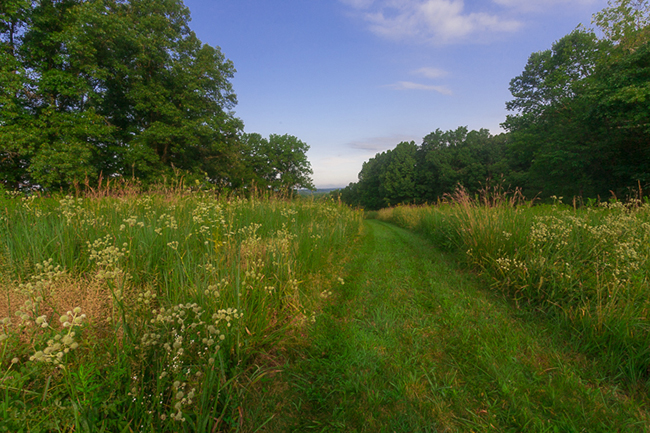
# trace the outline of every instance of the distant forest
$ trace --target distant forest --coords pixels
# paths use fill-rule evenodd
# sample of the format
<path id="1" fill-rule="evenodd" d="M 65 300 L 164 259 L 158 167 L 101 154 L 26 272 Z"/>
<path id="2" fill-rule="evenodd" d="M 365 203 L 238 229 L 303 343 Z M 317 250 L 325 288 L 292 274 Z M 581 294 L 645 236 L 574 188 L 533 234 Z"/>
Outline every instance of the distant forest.
<path id="1" fill-rule="evenodd" d="M 465 127 L 447 131 L 437 130 L 424 137 L 421 143 L 403 142 L 364 163 L 358 181 L 337 192 L 342 200 L 351 205 L 374 209 L 406 203 L 434 203 L 461 185 L 472 194 L 489 183 L 499 182 L 506 187 L 519 187 L 527 198 L 557 196 L 608 199 L 614 194 L 619 197 L 650 188 L 650 6 L 647 0 L 610 0 L 609 6 L 593 16 L 594 29 L 578 28 L 554 43 L 550 49 L 531 54 L 522 73 L 510 81 L 510 88 L 513 99 L 505 104 L 510 113 L 501 126 L 508 132 L 494 136 L 488 130 L 470 131 Z"/>

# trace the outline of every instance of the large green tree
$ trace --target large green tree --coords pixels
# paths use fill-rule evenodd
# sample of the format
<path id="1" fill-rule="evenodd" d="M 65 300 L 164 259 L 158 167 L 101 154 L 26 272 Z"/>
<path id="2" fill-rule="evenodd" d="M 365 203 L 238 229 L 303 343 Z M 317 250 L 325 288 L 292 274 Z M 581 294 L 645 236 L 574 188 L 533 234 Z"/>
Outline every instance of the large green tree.
<path id="1" fill-rule="evenodd" d="M 613 192 L 618 195 L 629 193 L 631 188 L 647 191 L 650 187 L 650 13 L 650 0 L 610 0 L 607 8 L 594 15 L 595 30 L 579 28 L 557 41 L 547 50 L 531 54 L 522 73 L 510 82 L 513 99 L 505 105 L 511 112 L 503 124 L 508 133 L 492 137 L 487 130 L 471 131 L 463 127 L 450 131 L 437 130 L 426 136 L 415 152 L 414 162 L 404 146 L 378 154 L 363 165 L 358 182 L 350 184 L 339 195 L 348 203 L 372 209 L 407 202 L 432 202 L 451 192 L 460 184 L 472 193 L 483 187 L 486 181 L 503 177 L 508 187 L 522 187 L 527 197 L 559 195 L 607 198 Z"/>
<path id="2" fill-rule="evenodd" d="M 283 135 L 271 134 L 267 140 L 258 133 L 247 133 L 242 136 L 243 151 L 242 166 L 240 170 L 240 185 L 256 187 L 261 190 L 269 190 L 288 194 L 297 188 L 315 189 L 311 177 L 313 173 L 306 154 L 309 149 L 308 145 L 296 137 L 288 134 Z"/>
<path id="3" fill-rule="evenodd" d="M 413 142 L 402 142 L 393 149 L 380 153 L 363 164 L 358 181 L 340 191 L 340 197 L 347 203 L 369 209 L 376 209 L 397 204 L 434 202 L 453 192 L 460 184 L 472 193 L 477 192 L 491 179 L 499 178 L 508 171 L 503 155 L 505 140 L 504 134 L 493 138 L 487 130 L 469 131 L 467 127 L 460 127 L 455 130 L 445 131 L 438 129 L 424 137 L 420 147 Z"/>
<path id="4" fill-rule="evenodd" d="M 394 204 L 414 202 L 416 199 L 416 155 L 418 146 L 412 141 L 410 142 L 401 142 L 389 153 L 389 157 L 383 171 L 380 176 L 380 189 L 383 200 L 383 205 L 388 206 Z"/>
<path id="5" fill-rule="evenodd" d="M 12 184 L 21 181 L 51 187 L 62 187 L 99 176 L 132 176 L 154 181 L 173 170 L 189 173 L 203 172 L 214 182 L 229 184 L 233 162 L 239 155 L 239 135 L 243 124 L 231 113 L 236 101 L 230 82 L 235 69 L 218 48 L 202 44 L 189 28 L 189 11 L 180 0 L 47 0 L 31 1 L 9 0 L 0 5 L 0 55 L 3 61 L 0 67 L 0 165 L 3 181 Z"/>
<path id="6" fill-rule="evenodd" d="M 593 16 L 601 37 L 594 31 L 579 29 L 559 40 L 549 50 L 532 54 L 522 74 L 511 81 L 511 91 L 514 98 L 506 107 L 515 113 L 508 116 L 504 125 L 510 132 L 508 143 L 508 156 L 512 171 L 511 176 L 529 195 L 608 196 L 612 191 L 618 194 L 640 182 L 645 183 L 649 180 L 648 130 L 647 125 L 650 114 L 647 101 L 650 78 L 647 64 L 648 24 L 649 9 L 647 0 L 611 0 L 608 7 Z"/>
<path id="7" fill-rule="evenodd" d="M 28 162 L 25 158 L 23 148 L 27 147 L 29 140 L 29 134 L 20 127 L 21 119 L 30 115 L 25 103 L 29 91 L 27 74 L 19 53 L 20 39 L 26 28 L 31 3 L 26 0 L 8 0 L 0 3 L 0 135 L 0 171 L 2 175 L 0 179 L 14 185 L 26 177 Z"/>

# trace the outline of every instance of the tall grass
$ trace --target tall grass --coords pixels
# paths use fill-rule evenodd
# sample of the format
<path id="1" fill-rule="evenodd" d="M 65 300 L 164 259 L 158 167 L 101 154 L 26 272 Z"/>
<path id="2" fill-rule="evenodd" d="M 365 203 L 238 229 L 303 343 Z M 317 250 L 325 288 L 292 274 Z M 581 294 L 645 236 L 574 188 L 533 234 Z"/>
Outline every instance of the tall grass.
<path id="1" fill-rule="evenodd" d="M 317 313 L 319 295 L 338 280 L 336 260 L 360 230 L 360 214 L 332 202 L 294 201 L 271 199 L 225 199 L 202 193 L 185 194 L 156 193 L 139 195 L 126 194 L 95 197 L 26 197 L 6 195 L 0 198 L 0 264 L 2 296 L 0 304 L 0 431 L 221 431 L 239 426 L 244 413 L 241 400 L 247 386 L 265 373 L 255 366 L 260 355 L 284 344 L 293 332 Z"/>
<path id="2" fill-rule="evenodd" d="M 563 205 L 560 198 L 552 205 L 533 206 L 514 196 L 507 196 L 501 192 L 486 194 L 480 197 L 470 197 L 461 189 L 444 203 L 435 206 L 394 208 L 380 211 L 379 218 L 422 232 L 442 248 L 458 253 L 468 265 L 480 271 L 491 283 L 491 287 L 504 293 L 520 306 L 541 312 L 555 323 L 560 323 L 571 344 L 590 356 L 601 361 L 607 378 L 647 384 L 650 371 L 650 205 L 636 201 L 626 204 L 614 201 L 579 208 Z"/>

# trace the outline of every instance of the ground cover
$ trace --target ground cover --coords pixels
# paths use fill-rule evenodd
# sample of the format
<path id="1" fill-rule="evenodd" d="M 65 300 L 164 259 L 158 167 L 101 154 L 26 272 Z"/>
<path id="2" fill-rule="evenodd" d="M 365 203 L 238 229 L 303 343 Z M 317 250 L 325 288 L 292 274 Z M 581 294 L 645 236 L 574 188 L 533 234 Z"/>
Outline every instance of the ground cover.
<path id="1" fill-rule="evenodd" d="M 645 431 L 649 419 L 645 400 L 631 398 L 616 385 L 598 378 L 599 365 L 578 353 L 546 324 L 491 292 L 483 279 L 465 271 L 450 258 L 417 235 L 389 224 L 369 219 L 360 245 L 349 265 L 344 284 L 336 288 L 300 345 L 283 355 L 272 374 L 261 379 L 256 394 L 249 395 L 250 405 L 259 408 L 256 416 L 248 420 L 250 430 L 266 421 L 263 431 L 380 432 L 481 432 L 486 431 L 581 432 Z"/>
<path id="2" fill-rule="evenodd" d="M 242 406 L 242 394 L 260 376 L 254 366 L 260 353 L 283 345 L 317 314 L 322 293 L 337 283 L 338 257 L 358 234 L 361 214 L 329 201 L 225 198 L 179 190 L 135 195 L 127 191 L 102 197 L 0 197 L 0 431 L 21 432 L 94 431 L 237 431 L 247 410 Z"/>
<path id="3" fill-rule="evenodd" d="M 556 324 L 556 331 L 564 333 L 566 339 L 589 356 L 602 361 L 602 376 L 646 394 L 650 375 L 650 204 L 633 201 L 626 203 L 614 200 L 583 206 L 562 204 L 560 197 L 551 205 L 533 205 L 497 192 L 473 198 L 460 189 L 449 201 L 438 206 L 404 207 L 384 210 L 379 213 L 380 218 L 418 231 L 439 247 L 454 252 L 459 260 L 483 275 L 492 290 L 502 293 L 522 308 L 536 311 Z"/>
<path id="4" fill-rule="evenodd" d="M 577 432 L 647 431 L 649 402 L 643 375 L 625 375 L 636 368 L 612 368 L 612 356 L 593 356 L 583 332 L 570 319 L 573 298 L 562 293 L 560 270 L 548 265 L 546 274 L 534 274 L 539 257 L 524 263 L 525 239 L 547 227 L 544 243 L 533 244 L 550 263 L 578 263 L 585 267 L 571 279 L 586 282 L 591 259 L 578 259 L 580 251 L 617 252 L 621 242 L 637 252 L 636 273 L 626 278 L 639 300 L 645 276 L 644 248 L 636 239 L 644 239 L 644 208 L 612 206 L 579 214 L 558 205 L 545 211 L 513 206 L 448 205 L 435 208 L 396 208 L 379 215 L 416 231 L 374 220 L 361 221 L 359 213 L 329 201 L 219 198 L 207 194 L 178 192 L 134 196 L 83 198 L 4 198 L 0 204 L 1 274 L 0 393 L 0 431 L 265 431 L 426 432 L 504 431 Z M 557 311 L 550 308 L 521 282 L 535 275 L 555 285 L 537 284 L 536 289 L 552 287 Z M 609 227 L 619 231 L 592 241 L 589 247 L 565 247 Z M 584 316 L 606 310 L 589 310 L 588 296 L 581 297 Z M 597 279 L 610 289 L 620 274 Z M 523 262 L 522 266 L 502 268 L 506 258 Z"/>

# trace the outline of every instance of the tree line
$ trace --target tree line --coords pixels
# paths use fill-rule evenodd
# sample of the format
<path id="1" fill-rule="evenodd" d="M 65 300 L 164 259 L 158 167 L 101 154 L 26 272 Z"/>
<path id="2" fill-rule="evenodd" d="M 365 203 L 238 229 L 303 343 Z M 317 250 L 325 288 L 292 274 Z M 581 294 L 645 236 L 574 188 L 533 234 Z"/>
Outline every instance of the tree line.
<path id="1" fill-rule="evenodd" d="M 301 187 L 312 188 L 311 167 L 306 155 L 309 146 L 292 135 L 272 135 L 267 138 L 243 132 L 243 123 L 233 112 L 237 100 L 231 84 L 235 69 L 219 48 L 202 43 L 189 27 L 190 13 L 181 0 L 3 0 L 0 4 L 0 186 L 11 188 L 30 186 L 59 189 L 85 182 L 95 183 L 101 178 L 136 178 L 143 182 L 157 182 L 166 176 L 182 176 L 226 188 L 260 188 L 286 191 Z"/>
<path id="2" fill-rule="evenodd" d="M 510 81 L 510 89 L 513 99 L 505 104 L 510 113 L 502 125 L 506 132 L 493 136 L 487 130 L 471 131 L 464 127 L 444 132 L 439 129 L 423 138 L 421 144 L 403 142 L 364 163 L 358 181 L 338 192 L 346 203 L 373 209 L 404 203 L 434 202 L 461 185 L 471 192 L 476 192 L 488 182 L 496 180 L 521 189 L 527 197 L 562 196 L 566 197 L 601 198 L 647 189 L 650 183 L 650 5 L 647 0 L 610 0 L 608 7 L 593 16 L 594 30 L 580 27 L 554 43 L 550 49 L 531 54 L 522 73 Z"/>

